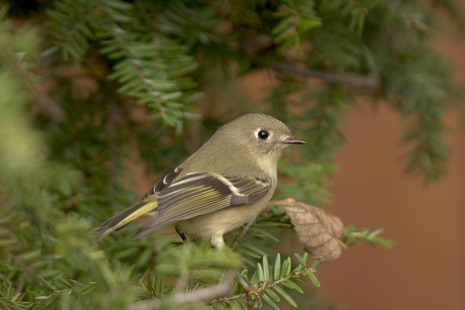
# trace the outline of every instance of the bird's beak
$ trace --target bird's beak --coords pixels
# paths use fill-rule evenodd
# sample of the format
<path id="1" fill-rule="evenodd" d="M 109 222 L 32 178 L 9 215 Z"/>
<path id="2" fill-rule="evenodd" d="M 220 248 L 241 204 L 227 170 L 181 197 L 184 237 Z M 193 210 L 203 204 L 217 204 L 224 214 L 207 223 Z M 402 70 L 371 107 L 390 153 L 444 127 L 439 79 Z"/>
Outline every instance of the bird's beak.
<path id="1" fill-rule="evenodd" d="M 297 139 L 291 136 L 289 136 L 280 141 L 281 143 L 286 144 L 305 144 L 307 143 L 303 140 Z"/>

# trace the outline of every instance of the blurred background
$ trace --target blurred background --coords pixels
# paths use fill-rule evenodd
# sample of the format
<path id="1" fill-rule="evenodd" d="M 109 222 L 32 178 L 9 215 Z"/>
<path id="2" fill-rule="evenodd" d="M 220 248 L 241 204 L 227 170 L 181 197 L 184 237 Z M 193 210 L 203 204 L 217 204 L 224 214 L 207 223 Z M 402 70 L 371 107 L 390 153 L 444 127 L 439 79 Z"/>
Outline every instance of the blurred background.
<path id="1" fill-rule="evenodd" d="M 319 294 L 326 296 L 328 301 L 341 306 L 345 309 L 465 309 L 465 127 L 459 111 L 453 111 L 446 114 L 447 136 L 453 149 L 447 175 L 436 183 L 426 185 L 416 178 L 408 177 L 403 172 L 403 155 L 405 150 L 399 144 L 401 132 L 397 115 L 384 105 L 374 106 L 367 100 L 358 100 L 356 109 L 345 116 L 350 124 L 347 128 L 348 140 L 344 148 L 339 151 L 335 161 L 339 168 L 329 189 L 334 195 L 334 202 L 325 209 L 340 218 L 345 225 L 353 223 L 358 227 L 384 228 L 383 237 L 397 241 L 393 250 L 379 248 L 375 249 L 366 244 L 353 247 L 343 253 L 337 260 L 323 264 L 319 267 L 317 275 L 322 284 L 317 290 Z M 452 62 L 457 80 L 465 83 L 465 35 L 453 42 L 440 40 L 435 47 Z M 262 97 L 262 91 L 272 81 L 265 74 L 256 74 L 241 81 L 241 86 L 246 88 L 248 98 L 258 99 Z M 151 181 L 147 181 L 141 189 L 141 194 Z"/>
<path id="2" fill-rule="evenodd" d="M 332 213 L 341 217 L 345 223 L 355 223 L 359 226 L 380 227 L 385 229 L 384 236 L 398 242 L 393 250 L 378 249 L 374 250 L 367 245 L 352 248 L 335 261 L 328 263 L 319 275 L 323 284 L 319 291 L 330 291 L 330 300 L 345 304 L 348 309 L 465 309 L 465 217 L 464 202 L 465 139 L 462 126 L 455 115 L 448 115 L 449 125 L 448 134 L 453 150 L 448 174 L 436 184 L 425 186 L 416 180 L 404 176 L 400 161 L 401 153 L 398 146 L 399 131 L 397 119 L 388 109 L 381 108 L 376 111 L 366 107 L 354 115 L 348 116 L 353 126 L 349 133 L 349 141 L 346 148 L 339 154 L 336 161 L 340 166 L 332 189 L 335 196 L 335 203 L 328 208 Z M 463 59 L 456 59 L 457 67 L 462 60 L 460 75 L 465 76 Z"/>
<path id="3" fill-rule="evenodd" d="M 465 135 L 463 119 L 458 111 L 452 111 L 446 114 L 447 126 L 447 136 L 452 146 L 452 154 L 447 175 L 437 183 L 426 186 L 417 180 L 405 176 L 402 171 L 402 149 L 398 143 L 400 135 L 398 117 L 383 105 L 375 109 L 365 102 L 361 102 L 359 108 L 347 117 L 352 126 L 348 131 L 349 139 L 345 148 L 337 155 L 336 162 L 340 168 L 335 176 L 334 185 L 330 188 L 334 194 L 334 204 L 328 208 L 332 213 L 341 217 L 345 224 L 355 223 L 359 226 L 380 227 L 385 229 L 384 236 L 398 242 L 393 250 L 371 249 L 368 245 L 352 248 L 337 260 L 329 263 L 319 276 L 323 284 L 319 291 L 330 291 L 330 300 L 340 302 L 350 309 L 465 309 Z M 465 83 L 465 35 L 453 40 L 437 38 L 436 49 L 449 58 L 455 71 L 454 76 L 461 83 Z M 465 1 L 461 0 L 460 5 L 465 11 Z"/>
<path id="4" fill-rule="evenodd" d="M 384 105 L 374 106 L 371 101 L 359 98 L 353 111 L 345 115 L 349 124 L 345 129 L 348 136 L 347 145 L 338 152 L 335 161 L 339 168 L 329 189 L 334 195 L 334 202 L 325 209 L 340 218 L 345 225 L 353 223 L 358 227 L 384 228 L 383 236 L 398 242 L 392 250 L 380 248 L 375 249 L 366 244 L 346 250 L 337 260 L 323 264 L 317 273 L 322 286 L 316 290 L 330 301 L 347 309 L 465 309 L 465 125 L 462 110 L 449 111 L 445 114 L 447 138 L 451 144 L 452 152 L 447 174 L 436 183 L 426 185 L 417 178 L 407 177 L 403 171 L 405 149 L 398 143 L 402 134 L 398 117 L 393 111 Z M 459 83 L 465 83 L 465 34 L 458 37 L 436 37 L 434 45 L 436 50 L 449 59 L 454 70 L 454 76 Z M 272 82 L 267 74 L 256 74 L 244 79 L 240 85 L 245 88 L 247 97 L 257 100 L 263 97 L 262 91 Z M 458 2 L 465 11 L 465 0 Z"/>
<path id="5" fill-rule="evenodd" d="M 298 150 L 289 150 L 280 165 L 281 184 L 275 198 L 293 197 L 319 206 L 342 219 L 344 224 L 383 230 L 382 237 L 396 241 L 394 249 L 373 248 L 366 242 L 349 248 L 337 260 L 321 264 L 316 271 L 321 287 L 308 286 L 303 295 L 294 294 L 300 308 L 314 307 L 308 300 L 318 296 L 336 309 L 465 309 L 465 116 L 463 105 L 465 78 L 465 1 L 252 1 L 248 2 L 128 1 L 111 0 L 99 2 L 83 1 L 9 1 L 10 6 L 0 6 L 0 84 L 0 152 L 0 281 L 0 308 L 36 306 L 43 309 L 125 309 L 137 299 L 158 299 L 156 286 L 146 287 L 132 277 L 139 272 L 146 284 L 164 269 L 190 267 L 182 255 L 159 261 L 177 238 L 170 227 L 168 237 L 159 232 L 138 240 L 131 240 L 134 225 L 95 244 L 89 230 L 132 203 L 160 178 L 206 141 L 218 126 L 244 113 L 265 112 L 284 120 L 308 144 Z M 282 242 L 290 252 L 302 250 L 296 239 Z M 274 258 L 277 244 L 264 244 L 261 239 L 256 240 Z M 444 143 L 443 133 L 451 148 L 450 159 Z M 292 309 L 289 305 L 281 302 L 280 309 Z M 330 309 L 321 304 L 314 309 Z"/>

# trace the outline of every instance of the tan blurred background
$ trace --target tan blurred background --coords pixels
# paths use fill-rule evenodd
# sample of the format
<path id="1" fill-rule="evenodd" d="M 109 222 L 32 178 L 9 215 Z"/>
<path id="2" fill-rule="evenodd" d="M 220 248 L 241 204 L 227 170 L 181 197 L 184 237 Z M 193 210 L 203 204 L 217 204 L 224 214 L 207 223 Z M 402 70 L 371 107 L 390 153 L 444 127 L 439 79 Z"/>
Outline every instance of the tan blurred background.
<path id="1" fill-rule="evenodd" d="M 450 140 L 453 148 L 449 174 L 436 184 L 426 187 L 417 179 L 406 178 L 402 173 L 401 152 L 396 143 L 399 139 L 400 133 L 396 116 L 384 107 L 375 112 L 368 109 L 348 117 L 353 126 L 349 134 L 349 143 L 336 159 L 341 168 L 336 175 L 332 191 L 335 196 L 334 205 L 329 208 L 332 213 L 341 217 L 345 224 L 354 223 L 359 227 L 385 228 L 384 237 L 396 240 L 397 244 L 393 250 L 378 249 L 374 250 L 367 245 L 352 248 L 337 260 L 327 264 L 319 275 L 322 286 L 320 292 L 330 291 L 330 301 L 346 304 L 348 309 L 465 309 L 465 131 L 456 127 L 455 116 L 451 116 Z"/>
<path id="2" fill-rule="evenodd" d="M 393 250 L 379 249 L 374 250 L 367 245 L 352 248 L 337 260 L 326 264 L 318 274 L 322 286 L 318 292 L 330 292 L 329 300 L 346 305 L 346 309 L 432 309 L 465 309 L 465 134 L 464 125 L 459 123 L 457 111 L 450 112 L 446 117 L 449 125 L 448 134 L 453 151 L 447 176 L 437 183 L 426 188 L 419 179 L 408 178 L 403 175 L 401 156 L 403 150 L 399 148 L 400 130 L 396 115 L 383 105 L 377 111 L 364 104 L 347 118 L 352 125 L 348 132 L 349 142 L 336 159 L 340 169 L 336 175 L 332 191 L 335 197 L 334 204 L 328 208 L 334 214 L 340 216 L 345 224 L 354 223 L 359 227 L 385 228 L 384 237 L 396 240 L 397 244 Z M 439 51 L 451 58 L 459 82 L 465 85 L 465 35 L 458 40 L 446 40 L 436 47 Z"/>
<path id="3" fill-rule="evenodd" d="M 401 137 L 400 125 L 397 115 L 381 103 L 376 110 L 369 102 L 360 102 L 347 119 L 351 126 L 347 128 L 348 144 L 338 155 L 336 161 L 340 168 L 335 177 L 334 184 L 330 189 L 334 195 L 334 203 L 326 209 L 341 218 L 345 225 L 353 223 L 358 227 L 384 228 L 383 237 L 397 241 L 396 246 L 391 250 L 381 248 L 375 249 L 366 244 L 351 248 L 335 261 L 324 264 L 319 269 L 317 275 L 322 285 L 318 290 L 319 294 L 329 294 L 328 301 L 343 305 L 348 310 L 368 309 L 385 310 L 391 309 L 456 310 L 465 309 L 465 115 L 457 110 L 448 112 L 446 119 L 449 126 L 447 133 L 453 150 L 449 166 L 449 173 L 437 183 L 425 187 L 421 179 L 406 177 L 403 173 L 402 154 L 406 151 L 398 143 Z M 465 34 L 460 37 L 438 38 L 437 50 L 450 58 L 458 81 L 465 85 Z M 263 91 L 270 80 L 269 76 L 259 74 L 241 79 L 241 86 L 249 88 L 245 95 L 248 100 L 257 100 L 263 96 Z M 462 6 L 465 12 L 465 0 L 461 0 Z"/>

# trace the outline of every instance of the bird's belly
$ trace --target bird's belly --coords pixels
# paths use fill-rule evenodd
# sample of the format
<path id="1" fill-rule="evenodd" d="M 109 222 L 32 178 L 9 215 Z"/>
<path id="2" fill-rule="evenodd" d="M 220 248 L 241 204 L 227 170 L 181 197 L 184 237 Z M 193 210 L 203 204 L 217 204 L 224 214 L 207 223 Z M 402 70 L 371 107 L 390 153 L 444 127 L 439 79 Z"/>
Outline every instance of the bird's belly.
<path id="1" fill-rule="evenodd" d="M 248 222 L 255 216 L 259 214 L 266 204 L 264 205 L 245 205 L 230 207 L 208 214 L 199 216 L 186 220 L 178 222 L 176 226 L 179 231 L 185 234 L 190 238 L 195 239 L 210 239 L 214 235 L 222 235 L 239 227 L 243 224 Z"/>

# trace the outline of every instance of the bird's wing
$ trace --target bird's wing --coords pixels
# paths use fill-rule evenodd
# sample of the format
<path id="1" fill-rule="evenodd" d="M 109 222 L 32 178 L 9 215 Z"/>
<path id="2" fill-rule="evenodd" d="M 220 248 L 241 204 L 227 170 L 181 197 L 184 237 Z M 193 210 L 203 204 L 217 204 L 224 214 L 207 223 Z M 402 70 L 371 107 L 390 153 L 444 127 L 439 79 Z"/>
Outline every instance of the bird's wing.
<path id="1" fill-rule="evenodd" d="M 248 177 L 244 178 L 223 176 L 218 174 L 202 173 L 192 172 L 171 183 L 171 182 L 176 176 L 172 178 L 168 175 L 155 186 L 151 191 L 155 194 L 158 206 L 157 213 L 148 224 L 139 230 L 133 237 L 137 238 L 161 227 L 178 221 L 192 218 L 201 215 L 211 213 L 232 206 L 249 204 L 257 201 L 265 196 L 270 190 L 272 185 L 270 181 L 260 178 Z M 150 191 L 145 196 L 151 196 Z"/>
<path id="2" fill-rule="evenodd" d="M 181 169 L 179 167 L 168 174 L 143 196 L 141 200 L 133 205 L 114 216 L 92 231 L 97 241 L 98 240 L 114 231 L 121 229 L 134 220 L 145 215 L 154 215 L 158 207 L 156 194 L 171 184 L 180 173 Z"/>
<path id="3" fill-rule="evenodd" d="M 182 169 L 178 167 L 166 175 L 163 179 L 159 180 L 141 199 L 141 201 L 143 201 L 152 196 L 158 193 L 164 189 L 171 185 L 178 175 L 181 173 Z"/>

